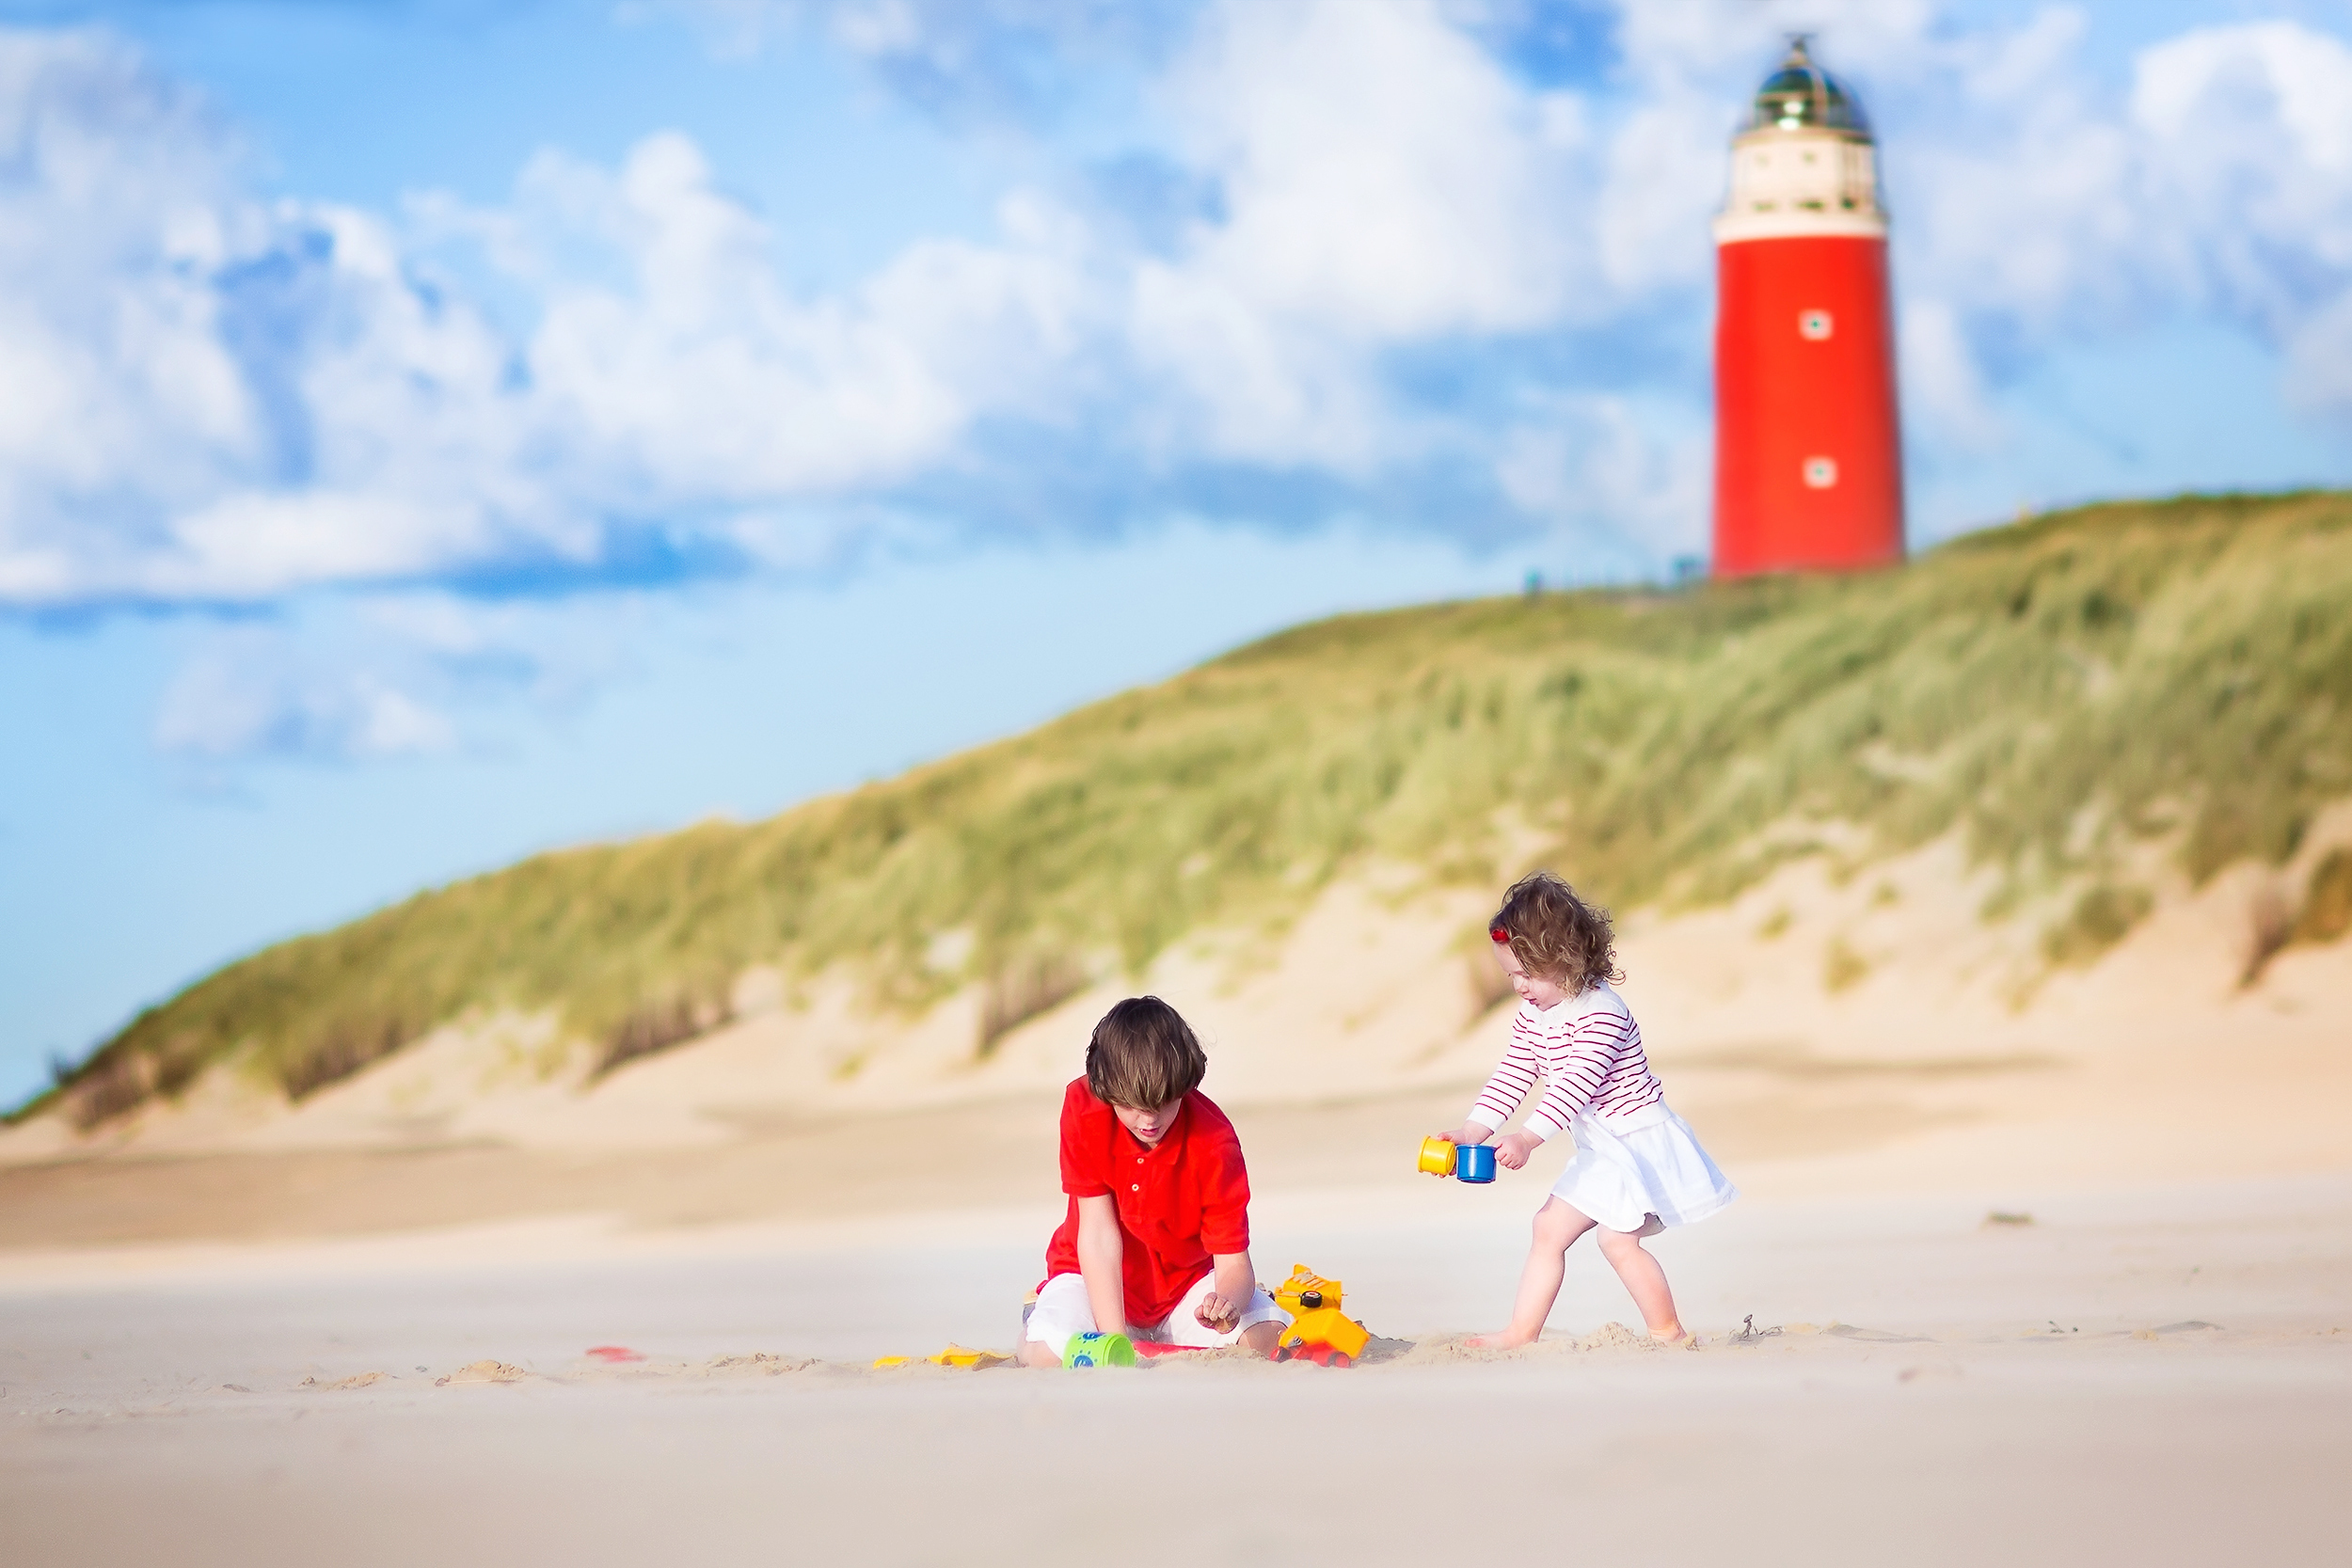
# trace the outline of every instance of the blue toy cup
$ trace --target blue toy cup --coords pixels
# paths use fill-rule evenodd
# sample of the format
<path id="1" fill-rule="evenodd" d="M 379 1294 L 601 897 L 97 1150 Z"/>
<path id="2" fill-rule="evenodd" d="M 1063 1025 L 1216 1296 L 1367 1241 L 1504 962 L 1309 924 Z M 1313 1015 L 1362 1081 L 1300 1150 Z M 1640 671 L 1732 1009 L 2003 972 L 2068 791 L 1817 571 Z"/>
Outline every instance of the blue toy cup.
<path id="1" fill-rule="evenodd" d="M 1457 1145 L 1455 1159 L 1457 1179 L 1467 1183 L 1482 1184 L 1494 1182 L 1496 1176 L 1496 1159 L 1493 1145 Z"/>

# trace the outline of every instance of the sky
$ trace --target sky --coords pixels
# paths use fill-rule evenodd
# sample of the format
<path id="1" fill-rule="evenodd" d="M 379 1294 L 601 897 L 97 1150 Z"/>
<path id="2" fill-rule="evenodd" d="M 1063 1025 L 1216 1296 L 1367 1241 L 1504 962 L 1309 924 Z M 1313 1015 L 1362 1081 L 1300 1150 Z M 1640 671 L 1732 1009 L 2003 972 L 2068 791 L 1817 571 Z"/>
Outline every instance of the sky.
<path id="1" fill-rule="evenodd" d="M 1933 4 L 1931 0 L 517 0 L 502 7 L 439 0 L 0 0 L 0 1103 L 18 1101 L 136 1013 L 239 954 L 548 847 L 773 811 L 1034 723 L 1306 617 L 1520 587 L 1663 579 L 1706 552 L 1713 213 L 1736 119 L 1793 28 L 1859 93 L 1880 135 L 1896 286 L 1911 541 L 1915 548 L 2039 508 L 2108 497 L 2352 483 L 2352 3 Z"/>

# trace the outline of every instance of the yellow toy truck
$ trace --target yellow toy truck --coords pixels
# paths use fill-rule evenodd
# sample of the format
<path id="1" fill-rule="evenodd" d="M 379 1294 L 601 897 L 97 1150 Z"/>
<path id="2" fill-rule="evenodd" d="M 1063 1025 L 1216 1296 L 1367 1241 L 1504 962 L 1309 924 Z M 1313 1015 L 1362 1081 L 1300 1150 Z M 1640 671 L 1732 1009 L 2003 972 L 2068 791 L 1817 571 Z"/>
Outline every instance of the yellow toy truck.
<path id="1" fill-rule="evenodd" d="M 1320 1277 L 1304 1264 L 1295 1264 L 1292 1275 L 1272 1291 L 1276 1303 L 1294 1317 L 1270 1354 L 1273 1360 L 1307 1359 L 1327 1367 L 1348 1367 L 1360 1356 L 1371 1337 L 1366 1328 L 1342 1313 L 1343 1282 Z"/>

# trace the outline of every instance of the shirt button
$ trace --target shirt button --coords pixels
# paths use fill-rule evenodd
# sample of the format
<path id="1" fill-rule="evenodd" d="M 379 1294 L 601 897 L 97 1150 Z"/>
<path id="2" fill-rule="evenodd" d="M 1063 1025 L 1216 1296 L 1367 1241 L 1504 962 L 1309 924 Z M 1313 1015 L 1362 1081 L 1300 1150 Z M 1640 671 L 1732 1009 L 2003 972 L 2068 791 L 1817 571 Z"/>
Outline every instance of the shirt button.
<path id="1" fill-rule="evenodd" d="M 1139 1192 L 1139 1184 L 1131 1184 L 1131 1192 Z"/>

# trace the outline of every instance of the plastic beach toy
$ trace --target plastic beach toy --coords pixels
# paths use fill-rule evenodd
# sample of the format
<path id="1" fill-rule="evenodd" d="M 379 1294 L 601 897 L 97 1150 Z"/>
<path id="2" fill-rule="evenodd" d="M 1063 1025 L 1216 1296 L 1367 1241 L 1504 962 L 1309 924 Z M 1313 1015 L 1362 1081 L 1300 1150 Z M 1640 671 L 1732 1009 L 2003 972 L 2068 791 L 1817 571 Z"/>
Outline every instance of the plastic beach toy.
<path id="1" fill-rule="evenodd" d="M 1013 1358 L 1006 1353 L 985 1350 L 974 1350 L 951 1341 L 941 1353 L 922 1359 L 933 1365 L 962 1370 L 981 1370 L 1008 1363 Z M 891 1370 L 914 1366 L 916 1358 L 906 1355 L 886 1355 L 876 1359 L 870 1364 L 874 1370 Z"/>
<path id="2" fill-rule="evenodd" d="M 1454 1176 L 1466 1182 L 1476 1184 L 1491 1183 L 1495 1179 L 1495 1150 L 1491 1145 L 1455 1145 L 1442 1137 L 1427 1137 L 1422 1141 L 1417 1163 L 1419 1171 L 1441 1177 Z"/>
<path id="3" fill-rule="evenodd" d="M 1341 1312 L 1343 1292 L 1342 1281 L 1320 1277 L 1304 1264 L 1295 1264 L 1292 1275 L 1272 1292 L 1278 1305 L 1294 1315 L 1269 1356 L 1278 1362 L 1303 1358 L 1328 1367 L 1349 1367 L 1360 1356 L 1371 1337 L 1368 1330 Z"/>
<path id="4" fill-rule="evenodd" d="M 1492 1183 L 1496 1178 L 1496 1154 L 1492 1145 L 1462 1145 L 1456 1150 L 1456 1177 L 1466 1183 L 1478 1184 Z"/>
<path id="5" fill-rule="evenodd" d="M 1137 1363 L 1135 1343 L 1125 1335 L 1089 1332 L 1073 1335 L 1065 1346 L 1062 1361 L 1065 1368 L 1080 1368 L 1108 1366 L 1133 1367 Z"/>

